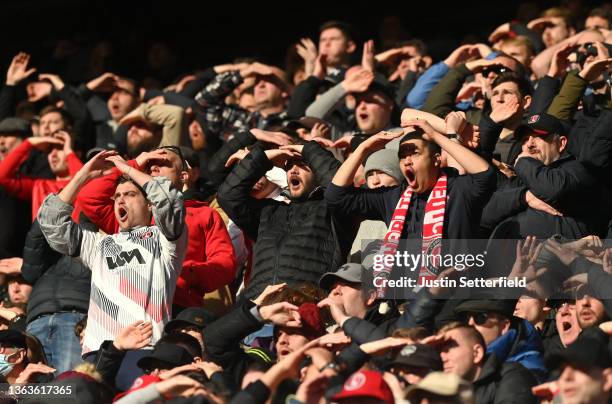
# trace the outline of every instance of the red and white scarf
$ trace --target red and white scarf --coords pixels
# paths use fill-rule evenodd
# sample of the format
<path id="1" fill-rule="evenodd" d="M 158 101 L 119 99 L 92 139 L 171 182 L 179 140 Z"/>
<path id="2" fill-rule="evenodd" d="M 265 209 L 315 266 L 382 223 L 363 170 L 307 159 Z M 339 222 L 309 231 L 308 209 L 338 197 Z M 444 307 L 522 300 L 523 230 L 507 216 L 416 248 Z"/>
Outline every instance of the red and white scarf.
<path id="1" fill-rule="evenodd" d="M 447 176 L 443 173 L 438 179 L 426 203 L 423 221 L 421 257 L 418 284 L 421 285 L 422 278 L 429 279 L 436 278 L 435 263 L 428 261 L 425 257 L 437 256 L 441 255 L 441 242 L 443 234 L 443 227 L 447 198 Z M 413 190 L 410 186 L 401 195 L 392 217 L 379 254 L 395 256 L 409 209 Z M 395 260 L 389 260 L 392 264 L 386 265 L 387 260 L 382 259 L 382 268 L 374 271 L 374 278 L 380 277 L 388 279 L 393 269 Z M 382 285 L 377 290 L 377 297 L 383 298 L 387 287 Z"/>

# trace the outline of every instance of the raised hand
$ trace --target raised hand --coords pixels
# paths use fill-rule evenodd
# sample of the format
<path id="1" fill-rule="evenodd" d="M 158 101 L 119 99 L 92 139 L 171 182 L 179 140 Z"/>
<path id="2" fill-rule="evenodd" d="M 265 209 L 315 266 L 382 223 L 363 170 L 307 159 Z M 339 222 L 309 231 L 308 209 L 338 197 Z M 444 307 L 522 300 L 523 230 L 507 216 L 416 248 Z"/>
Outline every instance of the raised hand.
<path id="1" fill-rule="evenodd" d="M 479 53 L 478 49 L 473 45 L 462 45 L 456 49 L 446 58 L 444 62 L 448 67 L 453 68 L 461 64 L 474 57 L 478 57 Z"/>
<path id="2" fill-rule="evenodd" d="M 402 131 L 393 132 L 387 131 L 382 131 L 378 133 L 369 137 L 358 146 L 360 148 L 369 152 L 374 152 L 383 149 L 387 143 L 403 135 L 405 133 Z"/>
<path id="3" fill-rule="evenodd" d="M 52 88 L 52 84 L 48 82 L 40 82 L 36 82 L 28 83 L 26 87 L 27 94 L 27 98 L 29 102 L 36 102 L 50 95 Z"/>
<path id="4" fill-rule="evenodd" d="M 365 343 L 360 345 L 361 350 L 370 355 L 381 355 L 387 352 L 392 349 L 405 346 L 410 344 L 408 340 L 402 338 L 388 337 L 383 339 L 371 342 Z"/>
<path id="5" fill-rule="evenodd" d="M 99 92 L 112 92 L 118 86 L 119 77 L 113 73 L 107 72 L 100 76 L 88 82 L 86 86 L 90 91 Z"/>
<path id="6" fill-rule="evenodd" d="M 333 147 L 344 149 L 350 147 L 351 142 L 354 136 L 350 135 L 345 135 L 337 140 L 333 143 Z"/>
<path id="7" fill-rule="evenodd" d="M 520 107 L 517 95 L 511 94 L 504 97 L 504 103 L 500 104 L 496 104 L 491 113 L 490 118 L 496 123 L 500 123 L 504 122 L 508 119 L 515 115 L 518 111 Z"/>
<path id="8" fill-rule="evenodd" d="M 488 39 L 489 43 L 494 44 L 496 44 L 499 40 L 503 39 L 509 35 L 510 33 L 510 23 L 504 23 L 496 28 L 489 36 Z"/>
<path id="9" fill-rule="evenodd" d="M 585 64 L 583 68 L 578 75 L 588 82 L 596 81 L 602 74 L 605 71 L 612 65 L 612 58 L 609 57 L 609 53 L 605 47 L 599 42 L 595 42 L 594 45 L 597 49 L 597 57 L 593 60 Z"/>
<path id="10" fill-rule="evenodd" d="M 113 344 L 118 350 L 133 350 L 142 348 L 148 345 L 151 339 L 152 333 L 152 326 L 151 322 L 137 321 L 121 329 L 114 341 Z"/>
<path id="11" fill-rule="evenodd" d="M 290 136 L 282 132 L 278 132 L 268 131 L 261 129 L 254 128 L 250 130 L 251 134 L 258 140 L 260 141 L 278 145 L 280 146 L 294 144 L 294 139 Z"/>
<path id="12" fill-rule="evenodd" d="M 537 242 L 536 236 L 528 236 L 522 244 L 519 239 L 516 246 L 516 258 L 512 269 L 508 277 L 511 278 L 525 277 L 528 283 L 536 279 L 537 271 L 534 265 L 541 250 L 542 250 L 543 244 Z"/>
<path id="13" fill-rule="evenodd" d="M 301 39 L 299 44 L 296 45 L 296 49 L 299 56 L 304 60 L 305 66 L 305 72 L 307 77 L 313 75 L 315 68 L 315 64 L 317 60 L 318 54 L 317 47 L 311 39 L 307 38 Z"/>
<path id="14" fill-rule="evenodd" d="M 330 126 L 324 123 L 320 123 L 318 122 L 313 125 L 313 126 L 310 132 L 311 137 L 314 138 L 324 138 L 328 139 L 330 134 L 331 130 Z"/>
<path id="15" fill-rule="evenodd" d="M 66 156 L 73 152 L 72 145 L 72 137 L 66 132 L 67 131 L 61 130 L 54 133 L 54 137 L 60 139 L 63 143 L 63 152 L 64 152 Z"/>
<path id="16" fill-rule="evenodd" d="M 287 283 L 279 283 L 281 284 L 270 285 L 266 286 L 266 287 L 262 293 L 256 298 L 252 301 L 258 306 L 262 304 L 265 299 L 269 296 L 278 292 L 286 288 Z"/>
<path id="17" fill-rule="evenodd" d="M 482 72 L 482 70 L 488 67 L 498 66 L 502 67 L 504 66 L 500 63 L 492 60 L 483 59 L 480 59 L 472 61 L 466 63 L 465 65 L 468 70 L 469 70 L 473 73 L 477 73 Z"/>
<path id="18" fill-rule="evenodd" d="M 114 165 L 114 164 L 106 159 L 112 156 L 117 155 L 117 151 L 101 151 L 89 160 L 79 171 L 76 175 L 84 176 L 85 181 L 87 181 L 106 175 L 110 174 Z"/>
<path id="19" fill-rule="evenodd" d="M 37 374 L 50 374 L 55 373 L 56 369 L 41 363 L 29 363 L 25 369 L 21 372 L 15 381 L 15 383 L 27 383 L 31 381 L 33 376 Z"/>
<path id="20" fill-rule="evenodd" d="M 467 121 L 465 113 L 461 111 L 452 111 L 445 117 L 446 129 L 446 134 L 457 134 L 461 133 L 464 129 L 467 123 Z"/>
<path id="21" fill-rule="evenodd" d="M 566 247 L 562 244 L 554 240 L 550 239 L 545 242 L 545 248 L 549 251 L 556 255 L 559 259 L 564 265 L 569 266 L 578 256 L 578 254 L 569 248 Z"/>
<path id="22" fill-rule="evenodd" d="M 201 384 L 195 380 L 185 375 L 177 375 L 157 383 L 155 385 L 156 390 L 165 398 L 171 398 L 189 396 L 191 396 L 196 390 L 204 388 Z"/>
<path id="23" fill-rule="evenodd" d="M 345 334 L 342 330 L 341 332 L 337 332 L 329 334 L 324 335 L 319 338 L 319 345 L 332 350 L 336 350 L 340 347 L 347 345 L 351 343 L 351 338 L 345 335 Z"/>
<path id="24" fill-rule="evenodd" d="M 266 150 L 265 153 L 267 157 L 272 163 L 274 165 L 280 168 L 284 169 L 287 161 L 292 158 L 301 158 L 300 154 L 295 152 L 292 150 L 270 149 L 272 150 Z"/>
<path id="25" fill-rule="evenodd" d="M 538 31 L 543 31 L 546 26 L 547 25 L 554 24 L 552 20 L 552 17 L 541 17 L 532 20 L 527 24 L 527 28 L 531 30 Z"/>
<path id="26" fill-rule="evenodd" d="M 39 150 L 44 151 L 48 150 L 52 146 L 59 146 L 64 147 L 64 141 L 58 138 L 50 136 L 40 136 L 36 137 L 31 137 L 27 139 L 33 147 Z"/>
<path id="27" fill-rule="evenodd" d="M 21 270 L 23 263 L 23 259 L 19 257 L 14 257 L 12 258 L 8 258 L 0 259 L 0 273 L 6 275 L 17 275 L 21 274 Z"/>
<path id="28" fill-rule="evenodd" d="M 147 167 L 151 161 L 168 161 L 168 155 L 169 151 L 164 149 L 158 149 L 148 152 L 142 152 L 135 160 L 139 168 L 143 168 L 143 169 Z"/>
<path id="29" fill-rule="evenodd" d="M 322 80 L 325 76 L 327 69 L 327 56 L 324 54 L 319 54 L 316 59 L 315 61 L 314 68 L 312 75 Z"/>
<path id="30" fill-rule="evenodd" d="M 330 311 L 332 316 L 338 325 L 340 326 L 350 317 L 347 313 L 342 304 L 330 297 L 327 297 L 319 302 L 317 305 L 319 308 L 328 307 Z"/>
<path id="31" fill-rule="evenodd" d="M 563 47 L 556 51 L 552 59 L 547 75 L 551 77 L 561 77 L 567 70 L 570 65 L 568 58 L 574 50 L 576 46 L 575 40 L 565 44 Z"/>
<path id="32" fill-rule="evenodd" d="M 247 147 L 243 149 L 239 149 L 229 157 L 225 164 L 225 167 L 228 168 L 232 166 L 235 163 L 244 159 L 250 152 Z"/>
<path id="33" fill-rule="evenodd" d="M 301 321 L 297 306 L 294 305 L 287 302 L 280 302 L 269 305 L 259 307 L 259 313 L 263 319 L 279 326 L 292 327 L 301 327 Z"/>
<path id="34" fill-rule="evenodd" d="M 366 91 L 374 79 L 374 76 L 373 72 L 364 68 L 362 68 L 355 72 L 352 72 L 340 83 L 347 93 L 360 93 Z"/>
<path id="35" fill-rule="evenodd" d="M 60 90 L 64 87 L 64 83 L 63 81 L 58 75 L 52 74 L 47 74 L 40 74 L 39 76 L 39 80 L 43 81 L 44 80 L 48 80 L 58 92 Z"/>
<path id="36" fill-rule="evenodd" d="M 116 168 L 124 174 L 128 174 L 132 168 L 125 160 L 125 159 L 118 154 L 114 154 L 107 157 L 106 156 L 106 161 L 111 163 L 115 165 Z"/>
<path id="37" fill-rule="evenodd" d="M 28 65 L 30 60 L 30 55 L 24 52 L 20 52 L 15 56 L 14 56 L 9 67 L 7 71 L 6 84 L 9 85 L 14 86 L 18 84 L 23 80 L 27 78 L 37 70 L 33 68 L 28 69 Z"/>
<path id="38" fill-rule="evenodd" d="M 412 119 L 414 120 L 409 120 L 405 122 L 402 122 L 402 127 L 409 127 L 411 126 L 416 128 L 417 127 L 423 130 L 423 139 L 430 141 L 433 141 L 434 135 L 439 134 L 426 120 Z"/>
<path id="39" fill-rule="evenodd" d="M 363 68 L 373 73 L 375 69 L 375 65 L 376 61 L 374 51 L 374 40 L 369 40 L 365 42 L 364 41 L 362 57 L 362 62 L 361 64 Z"/>

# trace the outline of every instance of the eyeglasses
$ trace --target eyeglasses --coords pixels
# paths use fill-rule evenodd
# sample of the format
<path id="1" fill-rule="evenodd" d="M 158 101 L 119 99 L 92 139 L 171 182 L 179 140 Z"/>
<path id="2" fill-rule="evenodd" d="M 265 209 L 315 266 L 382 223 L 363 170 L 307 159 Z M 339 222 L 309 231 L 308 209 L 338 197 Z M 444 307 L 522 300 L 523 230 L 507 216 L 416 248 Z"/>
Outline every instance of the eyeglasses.
<path id="1" fill-rule="evenodd" d="M 485 324 L 488 320 L 490 318 L 490 314 L 485 312 L 464 312 L 459 314 L 460 319 L 463 323 L 468 324 L 470 319 L 473 319 L 475 324 L 480 326 Z"/>
<path id="2" fill-rule="evenodd" d="M 180 147 L 176 146 L 162 146 L 155 149 L 158 150 L 162 149 L 164 150 L 168 150 L 176 154 L 180 157 L 182 164 L 182 168 L 183 170 L 187 170 L 191 169 L 191 167 L 181 151 Z"/>

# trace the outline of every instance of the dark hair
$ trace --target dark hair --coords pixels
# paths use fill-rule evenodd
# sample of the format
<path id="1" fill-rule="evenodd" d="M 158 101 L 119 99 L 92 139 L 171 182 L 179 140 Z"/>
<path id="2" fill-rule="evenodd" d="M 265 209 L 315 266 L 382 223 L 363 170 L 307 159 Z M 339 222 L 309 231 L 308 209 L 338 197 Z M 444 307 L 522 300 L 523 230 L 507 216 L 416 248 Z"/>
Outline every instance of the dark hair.
<path id="1" fill-rule="evenodd" d="M 64 129 L 68 130 L 72 128 L 73 123 L 73 119 L 71 115 L 65 110 L 57 107 L 53 105 L 50 105 L 45 107 L 40 111 L 39 116 L 41 119 L 45 115 L 56 112 L 60 115 L 64 124 Z"/>
<path id="2" fill-rule="evenodd" d="M 401 149 L 401 144 L 407 141 L 416 139 L 424 141 L 432 154 L 441 154 L 441 147 L 437 143 L 423 139 L 423 130 L 419 128 L 415 128 L 416 129 L 412 131 L 403 136 L 400 140 L 400 147 Z"/>
<path id="3" fill-rule="evenodd" d="M 296 287 L 292 288 L 287 287 L 273 294 L 268 295 L 262 302 L 262 305 L 268 305 L 280 302 L 288 302 L 297 306 L 299 306 L 304 303 L 317 303 L 321 300 L 327 297 L 327 293 L 317 286 L 311 283 L 304 282 Z"/>
<path id="4" fill-rule="evenodd" d="M 472 341 L 477 343 L 477 344 L 482 346 L 485 351 L 487 346 L 483 336 L 477 329 L 472 326 L 456 321 L 447 323 L 438 330 L 438 334 L 457 329 L 460 329 L 464 331 L 468 334 L 468 338 L 472 339 Z"/>
<path id="5" fill-rule="evenodd" d="M 426 45 L 424 41 L 418 38 L 413 38 L 413 39 L 401 41 L 397 43 L 397 47 L 402 47 L 406 46 L 411 47 L 415 47 L 420 55 L 422 56 L 426 55 L 428 50 Z"/>
<path id="6" fill-rule="evenodd" d="M 520 93 L 522 97 L 529 95 L 532 95 L 533 91 L 532 87 L 525 77 L 513 72 L 509 72 L 505 73 L 502 73 L 496 77 L 492 84 L 491 88 L 493 89 L 499 85 L 508 82 L 512 82 L 516 84 Z"/>
<path id="7" fill-rule="evenodd" d="M 88 317 L 86 314 L 82 319 L 77 322 L 74 327 L 74 331 L 75 335 L 79 338 L 82 331 L 86 328 L 87 324 Z"/>
<path id="8" fill-rule="evenodd" d="M 553 17 L 562 18 L 566 24 L 567 28 L 575 27 L 574 18 L 571 12 L 568 8 L 564 7 L 553 7 L 546 10 L 542 13 L 542 17 Z"/>
<path id="9" fill-rule="evenodd" d="M 419 340 L 431 336 L 431 332 L 428 331 L 425 327 L 417 326 L 418 327 L 404 328 L 399 328 L 393 331 L 390 337 L 403 338 L 409 338 L 413 340 Z"/>
<path id="10" fill-rule="evenodd" d="M 331 20 L 322 24 L 319 29 L 319 34 L 326 30 L 334 28 L 340 30 L 343 34 L 346 37 L 347 41 L 351 41 L 356 42 L 357 38 L 356 32 L 352 26 L 348 23 L 343 21 L 337 20 Z"/>
<path id="11" fill-rule="evenodd" d="M 132 179 L 131 178 L 124 175 L 123 175 L 118 178 L 116 182 L 116 186 L 120 185 L 121 184 L 129 182 L 133 184 L 142 194 L 145 198 L 146 200 L 147 196 L 145 190 Z"/>
<path id="12" fill-rule="evenodd" d="M 500 51 L 496 52 L 498 53 L 496 57 L 494 58 L 496 59 L 501 57 L 513 60 L 516 63 L 516 67 L 514 73 L 521 77 L 527 77 L 527 73 L 525 67 L 522 63 L 512 56 Z"/>
<path id="13" fill-rule="evenodd" d="M 600 17 L 606 19 L 609 23 L 612 19 L 612 9 L 609 7 L 598 7 L 593 9 L 589 12 L 588 17 Z"/>

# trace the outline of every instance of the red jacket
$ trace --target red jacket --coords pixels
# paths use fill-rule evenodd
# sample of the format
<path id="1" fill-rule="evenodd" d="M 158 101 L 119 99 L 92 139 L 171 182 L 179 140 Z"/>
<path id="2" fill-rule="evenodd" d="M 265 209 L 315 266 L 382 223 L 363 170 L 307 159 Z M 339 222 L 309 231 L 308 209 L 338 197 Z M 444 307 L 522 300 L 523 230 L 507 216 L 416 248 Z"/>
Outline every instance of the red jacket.
<path id="1" fill-rule="evenodd" d="M 204 202 L 189 199 L 185 201 L 186 215 L 186 222 L 188 230 L 188 247 L 180 276 L 177 282 L 174 300 L 174 304 L 183 307 L 201 306 L 202 298 L 204 294 L 218 289 L 232 282 L 235 276 L 235 264 L 233 247 L 228 233 L 221 216 Z M 115 168 L 112 173 L 104 177 L 89 182 L 78 194 L 77 203 L 85 215 L 102 230 L 108 234 L 115 234 L 119 228 L 114 212 L 114 205 L 111 197 L 115 191 L 117 179 L 122 174 Z M 132 160 L 128 162 L 133 168 L 138 168 L 136 161 Z"/>
<path id="2" fill-rule="evenodd" d="M 22 200 L 31 202 L 32 206 L 32 221 L 36 218 L 40 206 L 47 195 L 59 192 L 64 186 L 68 184 L 69 180 L 64 180 L 33 178 L 24 176 L 19 176 L 17 171 L 21 165 L 27 158 L 33 147 L 31 143 L 26 139 L 0 162 L 0 186 L 10 194 Z M 68 165 L 69 174 L 71 179 L 83 165 L 77 156 L 73 152 L 66 157 Z M 72 218 L 78 217 L 78 212 L 76 208 Z"/>

